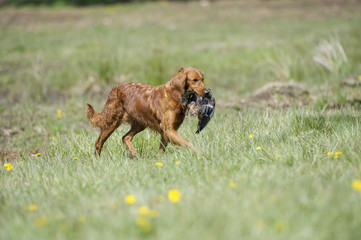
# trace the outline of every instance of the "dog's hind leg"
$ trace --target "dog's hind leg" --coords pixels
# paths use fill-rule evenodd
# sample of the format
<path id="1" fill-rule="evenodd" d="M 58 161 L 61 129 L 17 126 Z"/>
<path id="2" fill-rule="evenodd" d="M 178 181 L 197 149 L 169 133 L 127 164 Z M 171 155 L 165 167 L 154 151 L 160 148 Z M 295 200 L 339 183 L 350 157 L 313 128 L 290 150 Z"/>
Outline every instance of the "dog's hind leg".
<path id="1" fill-rule="evenodd" d="M 103 145 L 105 142 L 114 131 L 119 127 L 120 123 L 120 121 L 114 121 L 113 123 L 109 125 L 105 128 L 102 128 L 99 136 L 97 140 L 96 139 L 95 148 L 95 154 L 96 156 L 100 156 L 100 155 Z"/>
<path id="2" fill-rule="evenodd" d="M 160 154 L 164 153 L 165 149 L 167 146 L 169 141 L 165 138 L 164 134 L 161 134 L 161 142 L 159 148 L 158 154 Z"/>
<path id="3" fill-rule="evenodd" d="M 144 130 L 145 128 L 145 127 L 137 123 L 133 123 L 131 126 L 131 129 L 124 135 L 122 139 L 124 144 L 126 145 L 126 147 L 131 155 L 134 157 L 137 157 L 138 155 L 137 151 L 134 148 L 131 141 L 132 141 L 133 137 L 138 133 Z"/>
<path id="4" fill-rule="evenodd" d="M 98 118 L 95 125 L 101 129 L 100 135 L 96 141 L 95 146 L 95 155 L 99 157 L 104 143 L 115 130 L 119 127 L 123 120 L 124 112 L 124 110 L 122 109 L 120 101 L 116 100 L 113 95 L 114 95 L 113 91 L 112 91 L 104 108 L 102 112 L 98 114 Z"/>

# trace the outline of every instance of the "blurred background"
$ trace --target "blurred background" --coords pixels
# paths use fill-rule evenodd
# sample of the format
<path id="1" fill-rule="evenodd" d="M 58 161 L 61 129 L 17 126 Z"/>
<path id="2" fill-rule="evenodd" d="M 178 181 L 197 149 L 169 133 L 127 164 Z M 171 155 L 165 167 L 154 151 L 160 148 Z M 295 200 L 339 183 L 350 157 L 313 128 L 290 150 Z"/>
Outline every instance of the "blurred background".
<path id="1" fill-rule="evenodd" d="M 131 3 L 158 2 L 156 1 L 163 2 L 178 2 L 199 1 L 205 2 L 212 1 L 217 1 L 215 0 L 1 0 L 0 2 L 4 5 L 19 5 L 17 6 L 24 5 L 70 5 L 79 6 L 100 5 L 110 4 L 125 3 Z"/>

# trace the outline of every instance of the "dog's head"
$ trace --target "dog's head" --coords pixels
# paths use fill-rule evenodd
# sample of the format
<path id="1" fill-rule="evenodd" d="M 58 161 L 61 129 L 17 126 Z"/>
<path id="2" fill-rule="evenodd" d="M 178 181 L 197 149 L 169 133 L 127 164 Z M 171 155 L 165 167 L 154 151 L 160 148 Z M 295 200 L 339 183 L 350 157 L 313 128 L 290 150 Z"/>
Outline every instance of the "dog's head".
<path id="1" fill-rule="evenodd" d="M 178 90 L 180 90 L 182 95 L 187 90 L 194 90 L 198 95 L 203 97 L 210 93 L 210 91 L 205 87 L 204 82 L 204 76 L 202 72 L 201 71 L 191 67 L 186 67 L 188 68 L 181 68 L 176 75 L 174 75 L 171 81 L 174 88 Z"/>

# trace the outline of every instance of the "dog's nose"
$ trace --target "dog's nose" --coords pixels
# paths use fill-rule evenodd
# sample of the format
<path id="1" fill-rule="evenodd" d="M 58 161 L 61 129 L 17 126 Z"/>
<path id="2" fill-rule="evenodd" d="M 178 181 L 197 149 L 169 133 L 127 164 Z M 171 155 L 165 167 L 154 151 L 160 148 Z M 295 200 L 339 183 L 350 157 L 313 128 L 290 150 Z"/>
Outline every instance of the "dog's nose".
<path id="1" fill-rule="evenodd" d="M 207 96 L 212 92 L 208 89 L 205 89 L 204 91 L 204 95 Z"/>

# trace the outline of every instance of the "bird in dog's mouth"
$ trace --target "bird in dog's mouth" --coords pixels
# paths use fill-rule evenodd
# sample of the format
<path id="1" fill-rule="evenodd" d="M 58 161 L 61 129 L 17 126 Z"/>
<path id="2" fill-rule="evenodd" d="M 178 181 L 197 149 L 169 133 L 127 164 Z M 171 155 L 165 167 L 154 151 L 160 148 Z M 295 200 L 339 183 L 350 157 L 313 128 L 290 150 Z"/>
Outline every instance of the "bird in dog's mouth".
<path id="1" fill-rule="evenodd" d="M 183 96 L 182 97 L 182 105 L 187 106 L 188 115 L 193 116 L 198 116 L 198 127 L 196 132 L 197 134 L 201 132 L 206 126 L 213 116 L 215 111 L 215 105 L 216 105 L 214 97 L 211 95 L 211 91 L 209 89 L 209 92 L 203 97 L 199 96 L 194 90 L 187 90 Z"/>

